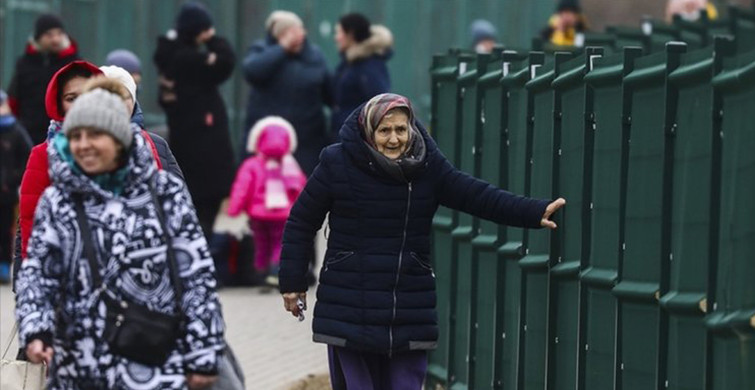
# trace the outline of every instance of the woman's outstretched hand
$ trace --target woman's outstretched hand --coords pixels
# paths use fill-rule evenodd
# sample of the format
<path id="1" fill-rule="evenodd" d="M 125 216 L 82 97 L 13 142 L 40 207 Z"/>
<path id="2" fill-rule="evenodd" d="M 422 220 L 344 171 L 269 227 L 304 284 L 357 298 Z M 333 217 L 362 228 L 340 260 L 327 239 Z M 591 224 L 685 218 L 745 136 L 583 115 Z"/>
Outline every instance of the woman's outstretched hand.
<path id="1" fill-rule="evenodd" d="M 549 219 L 552 215 L 554 213 L 566 204 L 566 200 L 563 198 L 558 198 L 558 199 L 550 203 L 547 207 L 543 216 L 541 220 L 541 226 L 551 229 L 557 229 L 557 224 Z"/>

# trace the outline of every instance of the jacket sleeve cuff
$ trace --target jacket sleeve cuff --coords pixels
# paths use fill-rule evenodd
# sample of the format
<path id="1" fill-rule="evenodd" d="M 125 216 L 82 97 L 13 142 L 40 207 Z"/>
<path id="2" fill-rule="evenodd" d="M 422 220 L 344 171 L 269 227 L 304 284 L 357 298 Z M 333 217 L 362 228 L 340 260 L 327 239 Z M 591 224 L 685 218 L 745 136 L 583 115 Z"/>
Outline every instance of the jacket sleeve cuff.
<path id="1" fill-rule="evenodd" d="M 217 376 L 219 372 L 217 366 L 213 369 L 190 369 L 186 368 L 185 371 L 188 374 L 197 374 L 207 376 Z"/>
<path id="2" fill-rule="evenodd" d="M 27 336 L 25 342 L 26 347 L 35 340 L 39 340 L 42 341 L 45 347 L 50 347 L 53 343 L 53 337 L 52 332 L 48 331 L 44 331 L 36 333 Z"/>
<path id="3" fill-rule="evenodd" d="M 533 207 L 533 212 L 531 216 L 528 224 L 528 228 L 534 229 L 538 229 L 542 228 L 541 221 L 545 213 L 547 206 L 553 201 L 546 199 L 535 200 Z"/>
<path id="4" fill-rule="evenodd" d="M 298 293 L 302 292 L 306 292 L 308 289 L 308 285 L 306 277 L 295 277 L 291 276 L 283 277 L 282 274 L 279 278 L 279 290 L 281 294 L 294 292 Z"/>
<path id="5" fill-rule="evenodd" d="M 215 352 L 215 356 L 212 362 L 205 360 L 202 361 L 202 364 L 196 364 L 198 360 L 193 360 L 185 362 L 184 369 L 186 373 L 190 373 L 210 376 L 217 375 L 219 371 L 219 365 L 223 355 L 221 352 Z"/>

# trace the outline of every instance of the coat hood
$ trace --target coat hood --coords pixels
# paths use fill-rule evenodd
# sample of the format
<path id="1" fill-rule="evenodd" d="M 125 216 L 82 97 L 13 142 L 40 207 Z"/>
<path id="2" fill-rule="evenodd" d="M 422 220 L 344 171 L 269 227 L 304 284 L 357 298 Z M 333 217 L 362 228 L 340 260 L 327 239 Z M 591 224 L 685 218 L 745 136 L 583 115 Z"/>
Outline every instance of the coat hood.
<path id="1" fill-rule="evenodd" d="M 95 65 L 86 61 L 78 60 L 70 63 L 64 66 L 55 73 L 48 84 L 45 97 L 45 105 L 46 111 L 50 119 L 57 121 L 63 121 L 64 116 L 60 111 L 57 103 L 59 90 L 58 85 L 58 80 L 62 75 L 75 68 L 81 68 L 91 72 L 94 75 L 99 75 L 103 72 Z"/>
<path id="2" fill-rule="evenodd" d="M 438 151 L 437 146 L 419 120 L 414 119 L 414 125 L 412 131 L 416 132 L 410 149 L 414 149 L 415 153 L 422 156 L 417 164 L 410 166 L 401 166 L 403 179 L 399 179 L 395 173 L 395 167 L 392 161 L 384 157 L 366 142 L 364 138 L 364 132 L 359 123 L 359 117 L 363 107 L 368 103 L 364 103 L 352 112 L 339 131 L 339 135 L 343 147 L 356 165 L 365 171 L 392 179 L 401 181 L 412 180 L 423 173 L 428 164 Z"/>
<path id="3" fill-rule="evenodd" d="M 271 152 L 269 142 L 280 143 L 280 138 L 285 138 L 288 145 L 283 152 L 290 153 L 294 153 L 298 145 L 297 134 L 292 124 L 282 117 L 276 116 L 268 116 L 257 121 L 250 131 L 247 141 L 247 146 L 246 150 L 250 153 L 255 153 L 259 151 L 266 155 L 273 156 L 268 153 Z M 271 137 L 262 137 L 263 133 L 267 133 L 268 126 L 270 130 L 275 129 L 275 135 Z"/>
<path id="4" fill-rule="evenodd" d="M 290 148 L 290 138 L 287 132 L 284 128 L 276 126 L 268 126 L 260 136 L 257 149 L 260 154 L 264 156 L 277 159 L 281 158 L 285 155 L 289 154 Z"/>
<path id="5" fill-rule="evenodd" d="M 370 29 L 371 31 L 371 36 L 367 39 L 354 45 L 346 50 L 345 55 L 348 62 L 351 62 L 368 58 L 375 55 L 384 56 L 389 56 L 393 43 L 393 36 L 391 32 L 387 27 L 380 25 L 372 25 Z"/>
<path id="6" fill-rule="evenodd" d="M 114 194 L 101 188 L 94 180 L 74 168 L 67 158 L 61 154 L 54 142 L 48 142 L 47 150 L 49 162 L 50 176 L 52 184 L 64 192 L 70 193 L 93 194 L 106 199 L 115 198 Z M 126 166 L 126 176 L 123 184 L 124 194 L 128 194 L 130 190 L 141 183 L 149 181 L 157 170 L 152 151 L 136 125 L 131 125 L 135 133 L 132 146 L 128 152 L 129 156 Z"/>

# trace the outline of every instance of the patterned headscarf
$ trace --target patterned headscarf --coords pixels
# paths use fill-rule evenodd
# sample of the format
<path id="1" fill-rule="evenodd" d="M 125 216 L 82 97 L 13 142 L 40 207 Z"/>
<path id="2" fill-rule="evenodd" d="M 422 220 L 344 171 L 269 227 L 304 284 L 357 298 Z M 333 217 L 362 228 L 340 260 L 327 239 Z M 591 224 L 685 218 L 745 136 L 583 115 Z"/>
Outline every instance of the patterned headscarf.
<path id="1" fill-rule="evenodd" d="M 363 130 L 366 141 L 372 146 L 375 147 L 373 136 L 380 122 L 389 111 L 396 108 L 402 108 L 406 111 L 411 129 L 409 133 L 409 143 L 411 146 L 412 138 L 419 133 L 415 126 L 414 113 L 409 99 L 400 95 L 389 93 L 385 93 L 376 96 L 369 100 L 365 105 L 360 113 L 358 120 L 360 126 Z"/>

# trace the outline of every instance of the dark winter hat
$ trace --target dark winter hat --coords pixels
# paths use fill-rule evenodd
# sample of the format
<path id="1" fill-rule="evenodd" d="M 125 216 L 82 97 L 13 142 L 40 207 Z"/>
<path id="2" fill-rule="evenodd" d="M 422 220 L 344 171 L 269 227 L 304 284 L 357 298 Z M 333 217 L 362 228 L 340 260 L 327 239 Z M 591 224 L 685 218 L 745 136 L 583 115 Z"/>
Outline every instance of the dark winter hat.
<path id="1" fill-rule="evenodd" d="M 213 25 L 213 21 L 211 15 L 203 4 L 198 2 L 191 2 L 183 4 L 176 19 L 176 29 L 180 37 L 194 38 L 200 33 L 212 27 Z"/>
<path id="2" fill-rule="evenodd" d="M 581 12 L 581 8 L 578 0 L 561 0 L 558 5 L 557 8 L 557 12 L 570 11 L 572 11 L 576 13 L 580 13 Z"/>
<path id="3" fill-rule="evenodd" d="M 128 50 L 123 49 L 119 49 L 111 52 L 107 55 L 106 60 L 106 65 L 115 66 L 122 68 L 132 74 L 138 73 L 139 75 L 141 72 L 141 63 L 138 57 L 132 52 Z"/>
<path id="4" fill-rule="evenodd" d="M 351 33 L 356 41 L 357 42 L 362 42 L 371 36 L 370 21 L 363 15 L 359 13 L 350 13 L 342 16 L 339 20 L 339 24 L 345 33 Z"/>
<path id="5" fill-rule="evenodd" d="M 482 19 L 477 19 L 471 24 L 470 29 L 470 33 L 472 37 L 473 45 L 477 45 L 480 42 L 487 39 L 497 40 L 497 30 L 493 24 L 490 21 Z"/>
<path id="6" fill-rule="evenodd" d="M 78 97 L 71 107 L 64 120 L 62 130 L 63 134 L 67 136 L 71 130 L 82 127 L 89 127 L 101 130 L 109 134 L 128 149 L 133 141 L 133 131 L 131 127 L 128 113 L 121 97 L 103 89 L 95 89 Z"/>
<path id="7" fill-rule="evenodd" d="M 37 18 L 35 24 L 34 35 L 34 39 L 36 40 L 45 33 L 50 30 L 55 28 L 59 28 L 64 30 L 64 26 L 62 21 L 57 15 L 51 14 L 43 14 Z"/>

